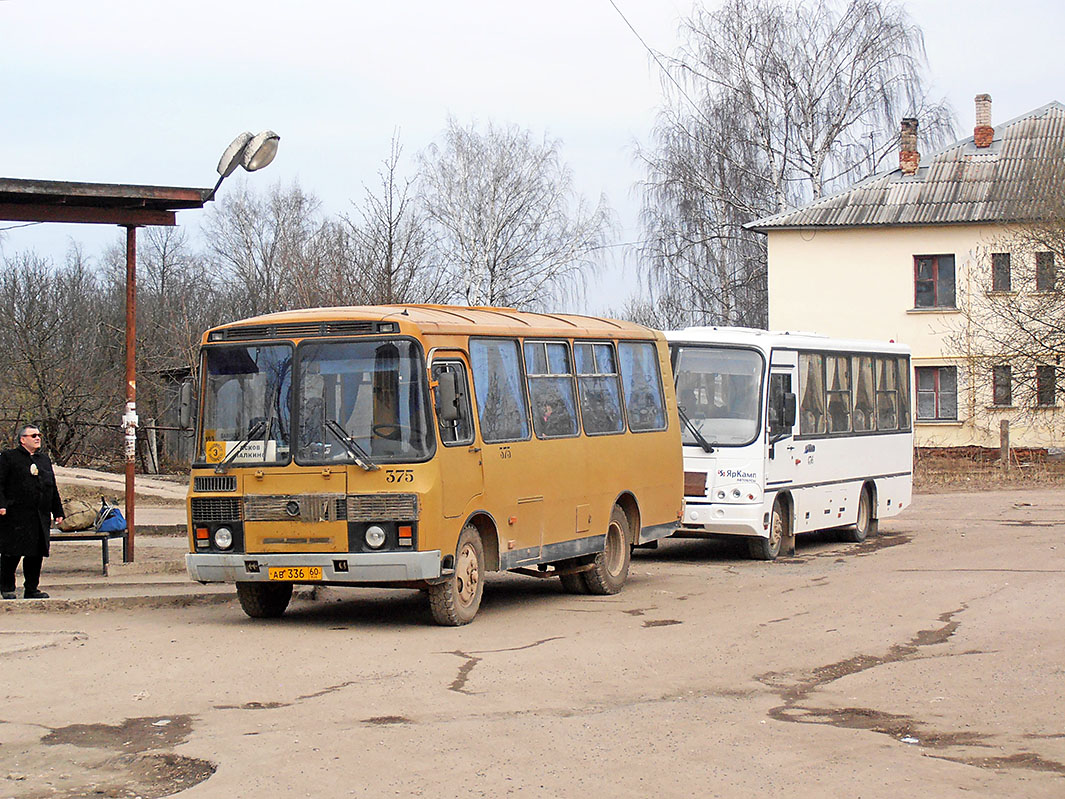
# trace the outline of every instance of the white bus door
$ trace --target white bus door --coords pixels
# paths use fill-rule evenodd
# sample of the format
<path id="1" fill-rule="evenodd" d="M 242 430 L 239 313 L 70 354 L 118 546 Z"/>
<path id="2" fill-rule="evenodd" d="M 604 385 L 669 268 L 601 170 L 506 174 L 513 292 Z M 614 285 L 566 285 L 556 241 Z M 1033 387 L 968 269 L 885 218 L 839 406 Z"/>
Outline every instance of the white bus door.
<path id="1" fill-rule="evenodd" d="M 791 413 L 791 419 L 786 418 L 785 406 L 789 402 L 795 407 L 796 353 L 792 351 L 772 351 L 769 379 L 766 424 L 767 435 L 766 474 L 766 493 L 771 494 L 785 489 L 794 482 L 802 454 L 794 437 L 796 430 L 795 413 Z"/>

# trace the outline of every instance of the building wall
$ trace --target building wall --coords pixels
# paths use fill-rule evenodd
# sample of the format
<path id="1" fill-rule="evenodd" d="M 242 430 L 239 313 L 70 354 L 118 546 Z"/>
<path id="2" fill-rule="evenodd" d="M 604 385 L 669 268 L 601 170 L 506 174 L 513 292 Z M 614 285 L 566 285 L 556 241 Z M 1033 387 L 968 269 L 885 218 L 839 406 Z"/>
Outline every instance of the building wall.
<path id="1" fill-rule="evenodd" d="M 1000 419 L 1009 418 L 1012 445 L 1032 447 L 1062 446 L 1059 410 L 1038 411 L 1035 415 L 991 408 L 991 376 L 973 370 L 963 345 L 966 317 L 957 311 L 915 309 L 914 255 L 955 255 L 956 298 L 959 305 L 968 291 L 985 287 L 973 286 L 972 266 L 976 258 L 987 259 L 993 242 L 1001 241 L 1008 231 L 999 226 L 953 225 L 947 226 L 867 228 L 836 230 L 775 230 L 768 233 L 768 296 L 770 329 L 808 331 L 838 337 L 890 340 L 908 345 L 912 349 L 914 366 L 958 366 L 958 422 L 918 422 L 914 433 L 917 446 L 998 446 Z"/>

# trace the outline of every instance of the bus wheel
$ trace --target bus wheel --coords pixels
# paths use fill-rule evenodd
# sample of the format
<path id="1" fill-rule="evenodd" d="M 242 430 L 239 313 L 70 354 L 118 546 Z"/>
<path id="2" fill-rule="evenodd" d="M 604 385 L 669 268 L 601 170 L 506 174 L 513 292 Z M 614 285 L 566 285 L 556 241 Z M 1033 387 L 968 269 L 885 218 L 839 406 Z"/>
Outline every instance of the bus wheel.
<path id="1" fill-rule="evenodd" d="M 581 573 L 588 593 L 600 595 L 610 595 L 618 593 L 626 581 L 629 569 L 631 552 L 628 517 L 620 507 L 615 506 L 612 511 L 605 542 L 605 549 L 595 556 L 592 569 Z"/>
<path id="2" fill-rule="evenodd" d="M 877 521 L 873 516 L 873 506 L 872 493 L 868 485 L 862 487 L 859 501 L 857 521 L 854 527 L 848 529 L 846 534 L 847 540 L 856 543 L 861 543 L 871 534 L 875 534 L 877 530 Z"/>
<path id="3" fill-rule="evenodd" d="M 461 626 L 473 620 L 479 608 L 483 592 L 484 558 L 482 543 L 477 528 L 471 524 L 464 527 L 458 539 L 453 572 L 442 582 L 429 585 L 430 607 L 435 623 L 445 626 Z"/>
<path id="4" fill-rule="evenodd" d="M 774 505 L 771 518 L 768 538 L 748 538 L 749 555 L 755 559 L 769 561 L 775 560 L 779 555 L 783 538 L 785 533 L 786 522 L 782 503 L 778 500 Z"/>
<path id="5" fill-rule="evenodd" d="M 251 618 L 278 618 L 284 613 L 290 601 L 293 590 L 293 583 L 237 582 L 236 587 L 238 599 L 243 610 Z"/>
<path id="6" fill-rule="evenodd" d="M 575 594 L 588 594 L 588 589 L 583 578 L 583 573 L 576 573 L 572 574 L 566 574 L 558 575 L 564 590 L 568 593 Z"/>

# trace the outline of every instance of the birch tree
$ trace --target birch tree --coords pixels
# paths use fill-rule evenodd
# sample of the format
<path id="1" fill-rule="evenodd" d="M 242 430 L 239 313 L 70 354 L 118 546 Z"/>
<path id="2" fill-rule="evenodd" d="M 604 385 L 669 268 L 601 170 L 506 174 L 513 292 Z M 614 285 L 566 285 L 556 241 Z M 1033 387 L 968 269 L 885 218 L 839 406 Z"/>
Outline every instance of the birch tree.
<path id="1" fill-rule="evenodd" d="M 427 216 L 432 224 L 439 258 L 445 263 L 453 301 L 471 304 L 503 305 L 525 308 L 542 308 L 582 290 L 585 276 L 596 268 L 596 252 L 605 241 L 609 225 L 609 214 L 603 202 L 592 209 L 574 189 L 571 172 L 561 159 L 561 143 L 546 137 L 537 142 L 528 130 L 491 124 L 481 133 L 475 126 L 463 127 L 450 118 L 441 142 L 422 152 L 420 191 Z"/>
<path id="2" fill-rule="evenodd" d="M 899 120 L 906 115 L 920 117 L 923 141 L 931 147 L 950 136 L 953 114 L 945 103 L 927 98 L 923 36 L 900 4 L 889 0 L 728 0 L 713 10 L 700 7 L 681 23 L 682 47 L 668 63 L 664 86 L 668 97 L 654 129 L 652 146 L 640 154 L 647 166 L 644 209 L 648 244 L 645 251 L 656 291 L 678 295 L 674 300 L 689 311 L 683 322 L 765 325 L 765 244 L 761 236 L 743 228 L 747 222 L 821 197 L 878 170 L 897 147 Z"/>

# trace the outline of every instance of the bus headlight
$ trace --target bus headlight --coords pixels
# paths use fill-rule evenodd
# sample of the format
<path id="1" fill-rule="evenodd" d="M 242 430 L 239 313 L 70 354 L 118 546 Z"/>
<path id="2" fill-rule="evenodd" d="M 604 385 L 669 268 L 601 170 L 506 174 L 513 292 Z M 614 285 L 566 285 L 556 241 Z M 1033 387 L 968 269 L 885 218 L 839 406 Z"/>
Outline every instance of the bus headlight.
<path id="1" fill-rule="evenodd" d="M 378 549 L 383 546 L 386 540 L 386 533 L 380 526 L 374 525 L 366 529 L 364 537 L 367 545 L 373 549 Z"/>
<path id="2" fill-rule="evenodd" d="M 233 543 L 233 535 L 231 530 L 226 527 L 219 527 L 214 534 L 214 541 L 216 548 L 224 550 L 229 549 Z"/>

